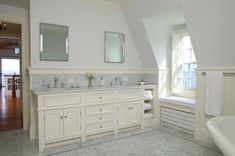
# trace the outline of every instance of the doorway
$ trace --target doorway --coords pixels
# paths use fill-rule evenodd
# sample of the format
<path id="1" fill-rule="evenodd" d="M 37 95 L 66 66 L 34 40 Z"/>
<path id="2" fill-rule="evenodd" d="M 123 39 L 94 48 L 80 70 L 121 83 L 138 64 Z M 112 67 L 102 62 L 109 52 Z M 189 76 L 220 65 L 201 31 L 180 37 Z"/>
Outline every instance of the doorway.
<path id="1" fill-rule="evenodd" d="M 21 37 L 22 39 L 21 30 L 21 24 L 8 23 L 0 21 L 0 80 L 1 78 L 0 85 L 0 131 L 16 129 L 20 129 L 23 128 L 23 110 L 21 94 L 22 87 L 21 80 L 21 73 L 20 69 L 21 61 Z"/>

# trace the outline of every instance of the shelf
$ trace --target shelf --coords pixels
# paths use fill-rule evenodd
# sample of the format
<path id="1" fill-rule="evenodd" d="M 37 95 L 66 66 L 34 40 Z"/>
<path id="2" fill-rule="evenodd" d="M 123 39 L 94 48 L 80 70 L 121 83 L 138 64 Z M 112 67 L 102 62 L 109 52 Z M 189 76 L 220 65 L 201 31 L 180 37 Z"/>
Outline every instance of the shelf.
<path id="1" fill-rule="evenodd" d="M 145 113 L 144 114 L 144 120 L 150 119 L 154 118 L 154 117 L 153 113 L 149 112 Z"/>
<path id="2" fill-rule="evenodd" d="M 144 110 L 152 110 L 153 109 L 152 104 L 148 103 L 144 103 Z"/>

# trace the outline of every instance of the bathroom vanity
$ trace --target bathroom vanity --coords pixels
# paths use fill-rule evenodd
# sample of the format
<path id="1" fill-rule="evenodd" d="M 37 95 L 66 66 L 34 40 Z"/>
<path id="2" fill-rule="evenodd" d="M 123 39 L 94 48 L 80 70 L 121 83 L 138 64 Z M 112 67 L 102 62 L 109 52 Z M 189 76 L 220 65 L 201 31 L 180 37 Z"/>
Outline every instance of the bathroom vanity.
<path id="1" fill-rule="evenodd" d="M 126 87 L 113 87 L 103 88 L 99 87 L 90 89 L 86 88 L 70 89 L 63 88 L 57 89 L 33 89 L 34 108 L 37 119 L 37 130 L 39 151 L 43 151 L 45 147 L 48 147 L 57 144 L 63 144 L 71 142 L 80 141 L 85 142 L 87 138 L 101 136 L 107 133 L 112 133 L 116 136 L 121 130 L 132 127 L 142 127 L 144 122 L 143 117 L 144 111 L 143 107 L 144 101 L 144 93 L 146 86 L 130 86 Z M 147 86 L 150 87 L 155 88 L 155 86 Z"/>

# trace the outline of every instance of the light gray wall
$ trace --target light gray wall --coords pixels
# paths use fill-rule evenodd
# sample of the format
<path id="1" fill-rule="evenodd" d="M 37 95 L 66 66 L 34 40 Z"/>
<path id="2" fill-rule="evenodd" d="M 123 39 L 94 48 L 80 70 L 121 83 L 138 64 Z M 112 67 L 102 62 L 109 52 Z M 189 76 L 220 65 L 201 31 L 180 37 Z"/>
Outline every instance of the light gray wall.
<path id="1" fill-rule="evenodd" d="M 234 32 L 235 24 L 235 18 L 233 17 L 235 13 L 235 1 L 229 0 L 224 1 L 220 0 L 206 0 L 208 1 L 200 0 L 195 1 L 183 0 L 148 0 L 148 2 L 140 0 L 136 0 L 134 4 L 124 8 L 123 9 L 124 14 L 129 27 L 131 30 L 134 42 L 135 42 L 138 52 L 142 59 L 142 63 L 146 68 L 146 66 L 157 67 L 157 63 L 160 69 L 161 67 L 161 62 L 163 58 L 161 58 L 164 54 L 160 55 L 155 55 L 157 60 L 152 60 L 155 53 L 154 46 L 150 43 L 159 42 L 157 38 L 146 36 L 147 32 L 151 30 L 150 29 L 146 31 L 143 25 L 143 20 L 155 16 L 157 16 L 163 12 L 176 8 L 182 8 L 183 15 L 185 18 L 186 24 L 189 31 L 192 42 L 194 49 L 197 61 L 199 67 L 235 67 L 235 60 L 234 62 L 235 54 L 235 46 L 234 42 L 235 30 Z"/>
<path id="2" fill-rule="evenodd" d="M 127 26 L 120 7 L 95 3 L 91 1 L 77 0 L 64 1 L 52 0 L 31 0 L 30 8 L 31 44 L 31 62 L 32 67 L 48 68 L 53 67 L 59 68 L 64 67 L 75 68 L 73 67 L 82 68 L 142 68 L 142 64 L 131 37 L 129 30 Z M 69 27 L 69 62 L 49 62 L 39 60 L 39 22 L 55 24 L 64 25 Z M 120 32 L 125 34 L 125 64 L 104 63 L 104 31 Z"/>
<path id="3" fill-rule="evenodd" d="M 235 67 L 235 60 L 234 62 L 235 54 L 235 46 L 234 42 L 235 30 L 235 17 L 234 19 L 235 11 L 235 1 L 231 0 L 205 0 L 207 1 L 201 0 L 193 1 L 183 0 L 183 7 L 185 16 L 190 34 L 196 57 L 199 67 Z"/>
<path id="4" fill-rule="evenodd" d="M 173 26 L 159 23 L 155 21 L 147 20 L 145 20 L 145 29 L 147 33 L 155 58 L 159 68 L 162 69 L 170 68 L 171 66 L 171 59 L 172 47 L 172 43 L 171 39 L 172 39 Z"/>

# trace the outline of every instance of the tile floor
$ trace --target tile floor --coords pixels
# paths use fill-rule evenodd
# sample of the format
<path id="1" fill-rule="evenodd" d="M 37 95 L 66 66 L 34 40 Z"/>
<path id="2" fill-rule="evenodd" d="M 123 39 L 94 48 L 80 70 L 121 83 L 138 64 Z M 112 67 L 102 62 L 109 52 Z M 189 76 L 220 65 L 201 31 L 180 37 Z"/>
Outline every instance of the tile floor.
<path id="1" fill-rule="evenodd" d="M 160 128 L 147 128 L 147 129 L 121 133 L 116 136 L 108 136 L 94 139 L 86 141 L 87 142 L 83 144 L 79 143 L 70 144 L 68 145 L 50 148 L 41 153 L 38 153 L 36 143 L 35 141 L 28 141 L 28 136 L 26 131 L 20 130 L 16 130 L 10 131 L 0 132 L 0 156 L 221 156 L 222 154 L 217 150 L 211 147 L 202 145 L 194 142 L 192 135 L 181 131 L 166 127 L 162 127 Z"/>

